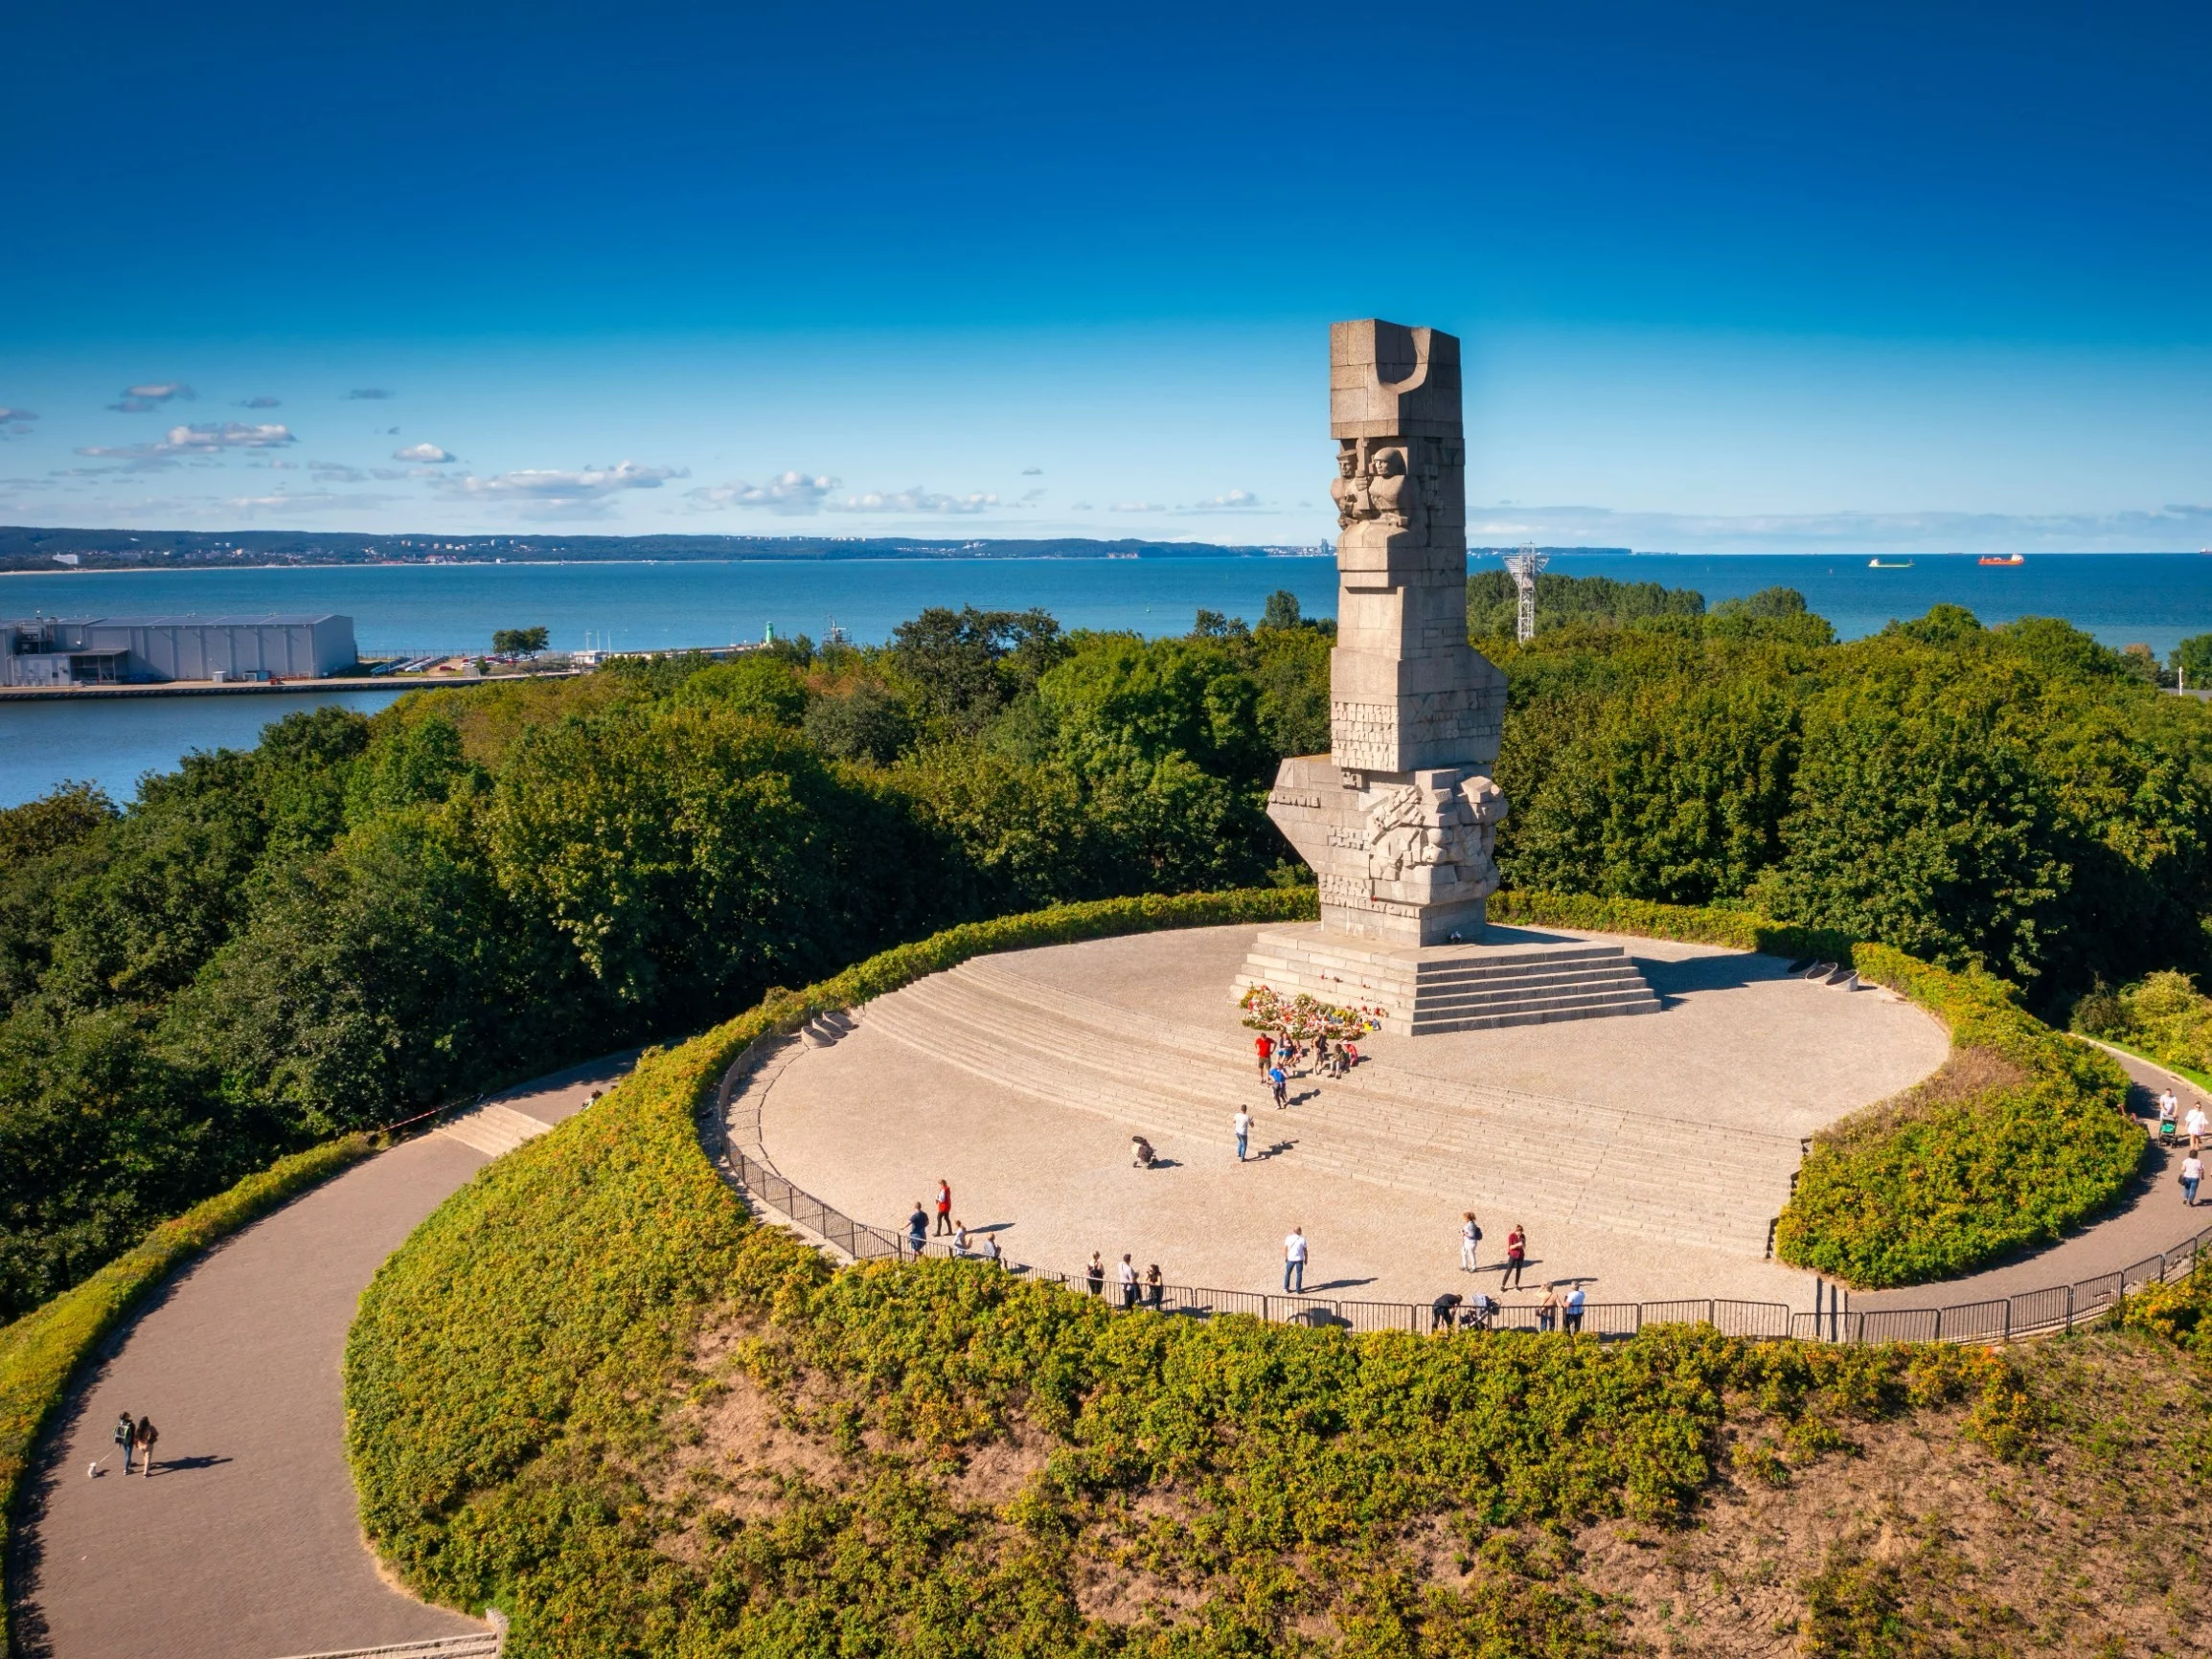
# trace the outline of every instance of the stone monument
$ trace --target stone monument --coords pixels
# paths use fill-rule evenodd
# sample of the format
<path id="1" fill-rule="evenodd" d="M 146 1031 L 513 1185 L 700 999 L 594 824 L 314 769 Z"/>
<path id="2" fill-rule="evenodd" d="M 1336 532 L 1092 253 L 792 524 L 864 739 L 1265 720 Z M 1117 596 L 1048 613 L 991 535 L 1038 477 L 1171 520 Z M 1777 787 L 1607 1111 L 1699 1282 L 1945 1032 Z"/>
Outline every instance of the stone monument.
<path id="1" fill-rule="evenodd" d="M 1386 1030 L 1437 1030 L 1656 1009 L 1657 1003 L 1619 948 L 1485 929 L 1486 901 L 1499 885 L 1493 852 L 1507 802 L 1488 774 L 1498 755 L 1506 695 L 1505 675 L 1468 642 L 1465 475 L 1459 342 L 1448 333 L 1369 319 L 1331 327 L 1331 415 L 1338 475 L 1330 488 L 1340 520 L 1338 637 L 1331 657 L 1331 754 L 1283 761 L 1267 813 L 1318 877 L 1321 922 L 1264 932 L 1237 987 L 1262 983 L 1340 1003 L 1381 997 Z"/>

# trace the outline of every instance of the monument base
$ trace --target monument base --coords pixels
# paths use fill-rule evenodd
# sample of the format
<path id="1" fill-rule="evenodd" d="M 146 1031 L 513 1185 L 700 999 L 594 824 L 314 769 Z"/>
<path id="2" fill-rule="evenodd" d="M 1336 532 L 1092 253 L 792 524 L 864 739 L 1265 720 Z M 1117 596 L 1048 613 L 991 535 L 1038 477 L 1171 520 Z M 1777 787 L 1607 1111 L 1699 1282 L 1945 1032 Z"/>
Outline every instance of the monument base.
<path id="1" fill-rule="evenodd" d="M 1504 926 L 1486 926 L 1469 943 L 1425 946 L 1396 945 L 1344 935 L 1319 922 L 1265 929 L 1257 936 L 1232 989 L 1234 998 L 1260 983 L 1287 996 L 1305 992 L 1327 1004 L 1377 1011 L 1383 1032 L 1409 1035 L 1660 1011 L 1660 1003 L 1622 947 Z"/>

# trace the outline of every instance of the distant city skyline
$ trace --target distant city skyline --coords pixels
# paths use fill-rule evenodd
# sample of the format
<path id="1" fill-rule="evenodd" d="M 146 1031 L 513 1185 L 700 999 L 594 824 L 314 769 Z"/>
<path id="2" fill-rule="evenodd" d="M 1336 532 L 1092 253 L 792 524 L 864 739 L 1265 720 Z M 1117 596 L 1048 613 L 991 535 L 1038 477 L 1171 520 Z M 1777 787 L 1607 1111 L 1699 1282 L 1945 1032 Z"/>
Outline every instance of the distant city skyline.
<path id="1" fill-rule="evenodd" d="M 2212 545 L 2212 319 L 2203 303 L 2212 118 L 2194 82 L 2212 27 L 2179 7 L 2100 13 L 1941 7 L 1477 10 L 1411 23 L 1301 6 L 1060 17 L 1019 8 L 843 9 L 833 38 L 803 12 L 540 7 L 526 21 L 403 4 L 300 14 L 256 0 L 208 15 L 134 3 L 94 14 L 46 7 L 16 21 L 0 125 L 18 165 L 0 284 L 0 523 L 442 534 L 671 533 L 1144 537 L 1307 545 L 1329 536 L 1325 325 L 1365 313 L 1448 329 L 1466 342 L 1471 537 L 1703 551 L 2155 550 Z"/>

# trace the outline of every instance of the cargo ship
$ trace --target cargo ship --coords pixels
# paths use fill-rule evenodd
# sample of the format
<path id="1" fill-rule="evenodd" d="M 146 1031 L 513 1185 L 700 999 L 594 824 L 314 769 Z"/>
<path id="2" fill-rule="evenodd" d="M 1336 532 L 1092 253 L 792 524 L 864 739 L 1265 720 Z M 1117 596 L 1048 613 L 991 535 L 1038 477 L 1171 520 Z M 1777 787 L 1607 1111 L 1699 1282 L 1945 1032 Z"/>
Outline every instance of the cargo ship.
<path id="1" fill-rule="evenodd" d="M 1877 557 L 1869 559 L 1869 568 L 1878 569 L 1904 569 L 1913 568 L 1913 561 L 1909 559 L 1902 560 L 1886 561 Z"/>
<path id="2" fill-rule="evenodd" d="M 1978 564 L 1984 566 L 2017 566 L 2024 564 L 2024 557 L 2017 553 L 2005 556 L 1984 556 L 1978 558 Z"/>

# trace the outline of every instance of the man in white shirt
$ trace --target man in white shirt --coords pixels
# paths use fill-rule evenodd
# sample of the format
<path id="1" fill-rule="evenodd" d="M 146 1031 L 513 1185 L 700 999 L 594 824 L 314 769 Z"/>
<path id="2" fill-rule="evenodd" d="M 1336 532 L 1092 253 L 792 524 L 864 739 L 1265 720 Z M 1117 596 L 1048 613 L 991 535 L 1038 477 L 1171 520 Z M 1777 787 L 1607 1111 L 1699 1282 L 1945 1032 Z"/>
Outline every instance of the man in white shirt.
<path id="1" fill-rule="evenodd" d="M 1308 1242 L 1303 1236 L 1302 1228 L 1294 1228 L 1285 1240 L 1284 1292 L 1303 1294 L 1303 1277 L 1308 1259 Z"/>
<path id="2" fill-rule="evenodd" d="M 1563 1303 L 1563 1329 L 1569 1334 L 1580 1333 L 1585 1300 L 1584 1289 L 1578 1284 L 1570 1289 Z"/>
<path id="3" fill-rule="evenodd" d="M 2170 1123 L 2176 1121 L 2178 1115 L 2178 1101 L 2170 1085 L 2160 1091 L 2156 1099 L 2159 1120 L 2164 1123 Z"/>
<path id="4" fill-rule="evenodd" d="M 1117 1269 L 1117 1279 L 1121 1288 L 1124 1310 L 1132 1310 L 1137 1305 L 1137 1287 L 1139 1276 L 1129 1254 L 1124 1253 Z"/>
<path id="5" fill-rule="evenodd" d="M 1240 1105 L 1232 1120 L 1232 1127 L 1235 1138 L 1238 1162 L 1246 1161 L 1249 1134 L 1254 1121 L 1247 1110 Z"/>

